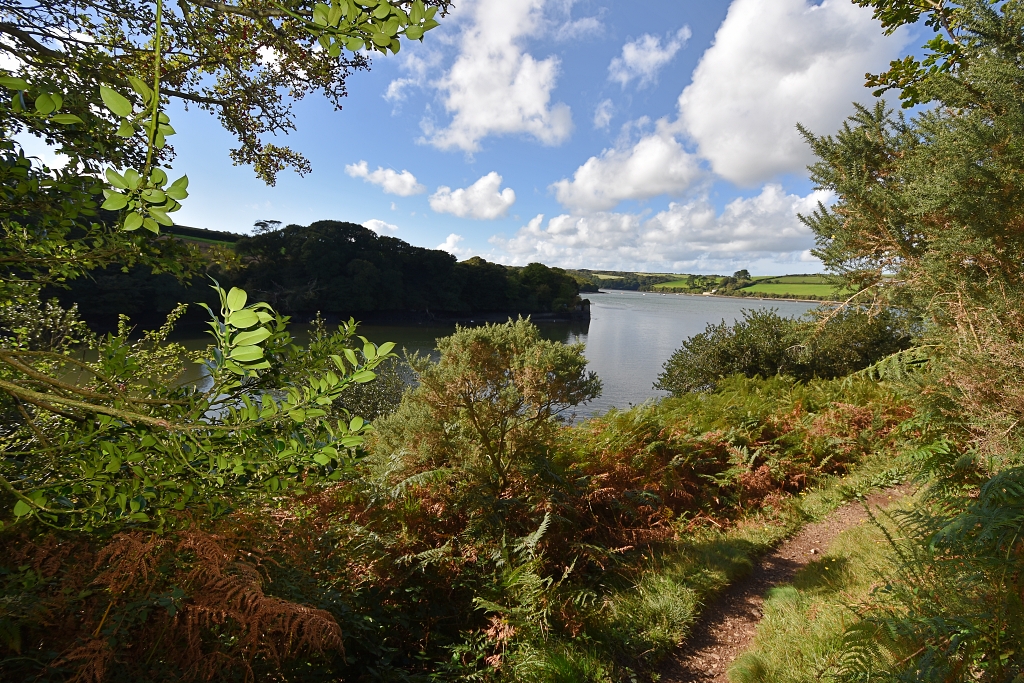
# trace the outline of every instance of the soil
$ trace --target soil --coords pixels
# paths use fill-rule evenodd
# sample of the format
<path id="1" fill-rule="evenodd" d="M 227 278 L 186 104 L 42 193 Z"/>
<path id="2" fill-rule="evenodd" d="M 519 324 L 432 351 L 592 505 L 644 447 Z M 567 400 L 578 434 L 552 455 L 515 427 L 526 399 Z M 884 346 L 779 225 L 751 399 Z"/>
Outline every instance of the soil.
<path id="1" fill-rule="evenodd" d="M 689 637 L 662 668 L 661 683 L 727 683 L 726 670 L 741 653 L 750 647 L 762 614 L 760 609 L 769 588 L 790 582 L 798 570 L 824 553 L 839 534 L 865 521 L 867 514 L 861 501 L 853 501 L 839 508 L 822 521 L 807 525 L 793 537 L 762 558 L 751 574 L 731 585 L 712 604 L 708 605 Z M 884 490 L 871 495 L 865 500 L 871 509 L 887 507 L 911 492 L 908 486 Z"/>

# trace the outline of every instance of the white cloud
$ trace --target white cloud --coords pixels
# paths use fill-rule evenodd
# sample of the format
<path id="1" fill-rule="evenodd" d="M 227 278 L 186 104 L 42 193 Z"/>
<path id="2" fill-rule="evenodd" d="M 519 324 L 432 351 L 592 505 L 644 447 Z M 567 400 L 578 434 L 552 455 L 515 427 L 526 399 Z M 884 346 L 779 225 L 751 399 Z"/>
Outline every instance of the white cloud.
<path id="1" fill-rule="evenodd" d="M 575 211 L 599 211 L 613 208 L 621 201 L 629 199 L 646 199 L 662 194 L 679 195 L 692 186 L 703 174 L 696 157 L 685 150 L 677 139 L 673 127 L 663 119 L 657 122 L 655 132 L 644 136 L 632 146 L 622 146 L 604 151 L 600 156 L 592 157 L 575 171 L 572 180 L 562 179 L 551 186 L 559 202 Z"/>
<path id="2" fill-rule="evenodd" d="M 437 213 L 449 213 L 457 216 L 481 219 L 494 219 L 505 216 L 517 197 L 511 188 L 499 189 L 503 178 L 497 173 L 492 171 L 468 187 L 454 190 L 446 186 L 441 186 L 429 199 L 430 207 Z"/>
<path id="3" fill-rule="evenodd" d="M 398 226 L 379 219 L 371 219 L 362 223 L 363 226 L 379 234 L 384 234 L 388 232 L 394 232 L 399 230 Z"/>
<path id="4" fill-rule="evenodd" d="M 56 151 L 54 147 L 49 145 L 42 139 L 28 133 L 21 133 L 14 138 L 20 144 L 26 157 L 38 159 L 39 163 L 44 165 L 52 171 L 63 169 L 70 161 L 69 157 Z"/>
<path id="5" fill-rule="evenodd" d="M 607 129 L 614 115 L 614 105 L 610 99 L 606 99 L 599 103 L 595 109 L 593 121 L 594 129 Z"/>
<path id="6" fill-rule="evenodd" d="M 421 87 L 427 83 L 431 73 L 440 66 L 443 55 L 437 50 L 426 47 L 418 46 L 411 51 L 402 50 L 400 61 L 400 69 L 410 76 L 396 79 L 390 82 L 383 98 L 391 102 L 396 103 L 406 100 L 406 91 L 415 87 Z"/>
<path id="7" fill-rule="evenodd" d="M 824 0 L 818 5 L 805 0 L 734 0 L 712 46 L 705 52 L 693 75 L 692 83 L 679 97 L 680 121 L 697 144 L 700 155 L 709 160 L 715 172 L 734 183 L 753 184 L 781 173 L 799 171 L 811 160 L 811 153 L 795 129 L 797 121 L 819 132 L 834 132 L 851 110 L 851 102 L 870 96 L 863 86 L 864 73 L 882 71 L 907 43 L 906 30 L 886 38 L 868 9 L 858 7 L 846 0 Z"/>
<path id="8" fill-rule="evenodd" d="M 565 22 L 558 26 L 554 33 L 557 40 L 562 41 L 572 41 L 591 36 L 600 35 L 603 31 L 604 27 L 599 18 L 595 16 L 591 16 Z"/>
<path id="9" fill-rule="evenodd" d="M 465 239 L 460 235 L 452 233 L 447 236 L 445 241 L 437 246 L 436 249 L 446 251 L 457 257 L 469 256 L 470 250 L 457 246 Z"/>
<path id="10" fill-rule="evenodd" d="M 536 261 L 570 267 L 641 269 L 662 272 L 708 271 L 731 272 L 730 268 L 781 262 L 806 262 L 814 239 L 810 230 L 798 220 L 796 213 L 808 213 L 829 196 L 822 192 L 814 192 L 804 197 L 785 193 L 780 185 L 764 185 L 759 195 L 749 198 L 737 198 L 718 213 L 707 196 L 684 203 L 672 203 L 667 210 L 654 215 L 600 212 L 587 215 L 561 215 L 550 219 L 545 227 L 543 214 L 535 217 L 511 239 L 492 238 L 491 243 L 504 252 L 509 263 L 520 264 Z"/>
<path id="11" fill-rule="evenodd" d="M 556 145 L 568 139 L 573 127 L 570 109 L 563 103 L 551 103 L 551 93 L 554 88 L 559 68 L 559 59 L 553 56 L 540 60 L 525 52 L 520 43 L 542 31 L 544 0 L 479 0 L 471 9 L 470 22 L 459 37 L 459 53 L 451 68 L 436 84 L 442 93 L 445 109 L 454 116 L 447 127 L 436 130 L 428 121 L 423 124 L 428 142 L 441 149 L 457 148 L 469 152 L 478 151 L 482 139 L 490 135 L 526 133 L 546 145 Z"/>
<path id="12" fill-rule="evenodd" d="M 370 172 L 366 161 L 362 160 L 356 164 L 350 164 L 345 166 L 346 173 L 353 178 L 361 178 L 382 188 L 384 192 L 401 196 L 409 196 L 424 192 L 427 188 L 419 183 L 413 174 L 406 170 L 397 172 L 392 169 L 384 169 L 380 167 L 374 171 Z"/>
<path id="13" fill-rule="evenodd" d="M 632 79 L 639 79 L 639 87 L 643 87 L 656 81 L 658 71 L 670 62 L 679 50 L 683 48 L 692 34 L 689 26 L 685 26 L 675 34 L 667 38 L 663 46 L 660 37 L 646 34 L 633 41 L 628 42 L 623 46 L 621 56 L 613 58 L 608 68 L 610 80 L 620 83 L 624 88 Z"/>

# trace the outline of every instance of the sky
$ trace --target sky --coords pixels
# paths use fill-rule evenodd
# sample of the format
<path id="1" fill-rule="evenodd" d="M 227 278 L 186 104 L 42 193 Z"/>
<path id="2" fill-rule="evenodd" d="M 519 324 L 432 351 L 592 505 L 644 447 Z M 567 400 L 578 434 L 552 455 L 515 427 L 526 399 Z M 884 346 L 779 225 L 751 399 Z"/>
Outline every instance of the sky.
<path id="1" fill-rule="evenodd" d="M 321 96 L 310 96 L 295 105 L 297 130 L 282 141 L 309 157 L 314 171 L 303 178 L 287 170 L 270 189 L 248 167 L 233 166 L 227 152 L 234 142 L 212 116 L 198 110 L 170 112 L 176 130 L 174 171 L 189 174 L 191 195 L 175 218 L 181 224 L 246 234 L 258 219 L 304 224 L 323 219 L 351 221 L 420 246 L 445 249 L 461 259 L 476 255 L 513 266 L 537 261 L 560 267 L 689 273 L 729 273 L 744 267 L 754 274 L 817 273 L 822 267 L 810 253 L 814 238 L 796 217 L 833 198 L 810 185 L 805 166 L 813 160 L 795 127 L 798 121 L 816 133 L 834 133 L 857 101 L 871 102 L 863 74 L 884 70 L 890 61 L 915 49 L 922 37 L 904 29 L 886 38 L 869 11 L 844 0 L 645 0 L 455 0 L 455 10 L 420 43 L 404 43 L 399 56 L 374 57 L 371 70 L 351 76 L 343 110 L 335 111 Z"/>

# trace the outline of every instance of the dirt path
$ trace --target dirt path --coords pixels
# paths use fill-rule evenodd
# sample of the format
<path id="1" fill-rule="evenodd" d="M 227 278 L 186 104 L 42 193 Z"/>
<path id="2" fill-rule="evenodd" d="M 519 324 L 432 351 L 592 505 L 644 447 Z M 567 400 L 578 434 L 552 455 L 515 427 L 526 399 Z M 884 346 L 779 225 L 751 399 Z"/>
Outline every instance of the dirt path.
<path id="1" fill-rule="evenodd" d="M 809 525 L 762 559 L 749 576 L 732 585 L 713 603 L 706 608 L 702 617 L 692 631 L 692 635 L 662 668 L 662 683 L 727 683 L 726 670 L 737 657 L 750 646 L 760 620 L 763 597 L 771 587 L 790 582 L 797 571 L 824 552 L 839 534 L 868 518 L 861 502 L 854 501 L 839 508 L 822 521 Z M 886 507 L 911 492 L 909 487 L 900 487 L 872 494 L 866 501 L 872 509 Z"/>

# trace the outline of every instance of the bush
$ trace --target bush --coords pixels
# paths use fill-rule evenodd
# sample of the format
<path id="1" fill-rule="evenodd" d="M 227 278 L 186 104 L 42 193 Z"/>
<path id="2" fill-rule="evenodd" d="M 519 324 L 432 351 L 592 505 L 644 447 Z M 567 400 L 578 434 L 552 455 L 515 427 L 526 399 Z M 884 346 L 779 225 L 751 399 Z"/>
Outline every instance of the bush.
<path id="1" fill-rule="evenodd" d="M 893 353 L 909 348 L 912 339 L 909 322 L 894 312 L 884 312 L 874 315 L 855 309 L 844 309 L 838 312 L 819 309 L 806 320 L 782 317 L 773 309 L 743 311 L 743 318 L 732 325 L 723 322 L 717 325 L 709 324 L 704 332 L 688 339 L 667 361 L 654 387 L 677 395 L 714 390 L 722 378 L 738 373 L 749 378 L 789 375 L 801 380 L 817 378 L 828 379 L 844 376 L 862 369 Z"/>

